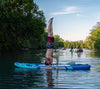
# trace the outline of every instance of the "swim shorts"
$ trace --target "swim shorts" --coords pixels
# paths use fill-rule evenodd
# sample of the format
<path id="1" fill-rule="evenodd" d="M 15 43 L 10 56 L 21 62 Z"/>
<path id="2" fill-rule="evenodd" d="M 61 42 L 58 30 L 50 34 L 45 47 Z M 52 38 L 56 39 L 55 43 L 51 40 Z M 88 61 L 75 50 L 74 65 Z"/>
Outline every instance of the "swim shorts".
<path id="1" fill-rule="evenodd" d="M 48 37 L 47 40 L 47 44 L 46 45 L 47 49 L 53 49 L 54 47 L 54 37 Z"/>
<path id="2" fill-rule="evenodd" d="M 47 42 L 54 42 L 54 37 L 48 37 L 47 40 Z"/>

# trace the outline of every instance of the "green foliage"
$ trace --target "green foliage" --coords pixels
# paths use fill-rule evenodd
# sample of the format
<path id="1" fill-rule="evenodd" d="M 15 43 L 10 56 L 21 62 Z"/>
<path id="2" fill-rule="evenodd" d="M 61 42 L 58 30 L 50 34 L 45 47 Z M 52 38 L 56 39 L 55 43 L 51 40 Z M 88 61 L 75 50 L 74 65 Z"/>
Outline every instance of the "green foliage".
<path id="1" fill-rule="evenodd" d="M 94 44 L 94 46 L 96 49 L 100 49 L 100 39 L 98 39 Z"/>
<path id="2" fill-rule="evenodd" d="M 41 35 L 40 46 L 41 49 L 45 49 L 46 47 L 47 38 L 48 34 L 45 30 L 44 33 Z"/>
<path id="3" fill-rule="evenodd" d="M 94 27 L 91 31 L 90 36 L 88 36 L 85 42 L 86 47 L 92 49 L 100 49 L 100 22 L 97 22 L 96 26 L 94 26 Z"/>
<path id="4" fill-rule="evenodd" d="M 7 0 L 1 0 L 0 7 L 0 50 L 12 50 L 24 48 L 34 48 L 34 49 L 39 47 L 40 45 L 40 41 L 43 34 L 45 34 L 45 33 L 44 29 L 46 25 L 45 22 L 45 18 L 42 10 L 41 12 L 38 7 L 33 1 L 34 0 L 11 0 L 5 1 Z"/>
<path id="5" fill-rule="evenodd" d="M 65 41 L 64 44 L 64 48 L 71 48 L 72 44 L 73 46 L 73 48 L 77 48 L 79 45 L 83 48 L 84 43 L 82 42 L 84 41 L 70 41 L 72 42 L 68 41 Z"/>
<path id="6" fill-rule="evenodd" d="M 61 39 L 59 35 L 54 35 L 55 42 L 54 45 L 55 48 L 58 48 L 61 47 L 59 48 L 64 47 L 64 40 L 62 38 Z"/>

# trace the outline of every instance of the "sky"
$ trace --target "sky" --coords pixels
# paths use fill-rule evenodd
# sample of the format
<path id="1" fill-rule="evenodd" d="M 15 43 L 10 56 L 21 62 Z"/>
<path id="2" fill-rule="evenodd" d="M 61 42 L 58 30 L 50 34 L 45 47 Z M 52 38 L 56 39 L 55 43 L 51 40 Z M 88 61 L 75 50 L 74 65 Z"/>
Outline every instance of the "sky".
<path id="1" fill-rule="evenodd" d="M 45 19 L 46 17 L 46 23 L 48 27 L 48 22 L 51 17 L 54 17 L 53 24 L 53 29 L 54 35 L 59 35 L 61 39 L 72 41 L 83 40 L 83 42 L 86 38 L 86 37 L 90 35 L 89 33 L 91 32 L 90 30 L 95 26 L 97 22 L 100 22 L 100 0 L 34 0 L 35 3 L 39 6 L 39 10 L 42 10 L 44 13 Z"/>

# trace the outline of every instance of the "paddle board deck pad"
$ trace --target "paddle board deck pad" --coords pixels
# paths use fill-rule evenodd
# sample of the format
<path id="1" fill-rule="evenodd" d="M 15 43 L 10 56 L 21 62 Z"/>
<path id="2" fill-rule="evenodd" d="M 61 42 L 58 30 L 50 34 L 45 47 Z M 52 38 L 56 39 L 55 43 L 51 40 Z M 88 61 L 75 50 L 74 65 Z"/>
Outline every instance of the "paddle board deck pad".
<path id="1" fill-rule="evenodd" d="M 61 65 L 53 65 L 49 67 L 48 67 L 44 64 L 37 64 L 29 63 L 25 63 L 15 62 L 14 64 L 16 67 L 23 68 L 37 69 L 60 69 L 73 70 L 89 70 L 90 69 L 90 65 L 86 64 L 75 64 Z"/>

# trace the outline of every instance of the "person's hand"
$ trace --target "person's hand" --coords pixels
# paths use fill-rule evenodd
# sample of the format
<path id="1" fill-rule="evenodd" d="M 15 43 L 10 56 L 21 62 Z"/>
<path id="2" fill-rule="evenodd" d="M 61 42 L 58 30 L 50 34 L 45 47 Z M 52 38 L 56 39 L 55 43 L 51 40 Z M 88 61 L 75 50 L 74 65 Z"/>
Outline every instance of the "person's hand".
<path id="1" fill-rule="evenodd" d="M 58 65 L 58 63 L 54 63 L 53 65 Z"/>

